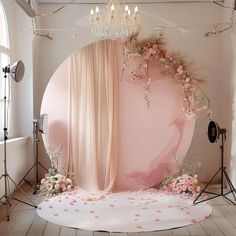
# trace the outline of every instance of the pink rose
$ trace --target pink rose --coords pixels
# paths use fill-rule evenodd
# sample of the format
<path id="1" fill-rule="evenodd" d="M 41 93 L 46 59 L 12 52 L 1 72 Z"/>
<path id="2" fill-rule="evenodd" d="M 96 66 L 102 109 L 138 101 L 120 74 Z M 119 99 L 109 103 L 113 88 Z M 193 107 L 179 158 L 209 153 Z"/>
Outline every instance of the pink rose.
<path id="1" fill-rule="evenodd" d="M 172 57 L 172 53 L 169 51 L 168 50 L 165 54 L 165 57 L 169 59 L 170 58 Z"/>
<path id="2" fill-rule="evenodd" d="M 178 73 L 175 74 L 175 79 L 178 80 L 181 78 L 181 75 Z"/>
<path id="3" fill-rule="evenodd" d="M 194 183 L 193 182 L 193 179 L 189 179 L 188 182 L 190 184 Z"/>
<path id="4" fill-rule="evenodd" d="M 60 187 L 59 183 L 58 185 L 57 183 L 55 186 L 55 190 L 56 188 L 58 190 Z"/>
<path id="5" fill-rule="evenodd" d="M 155 52 L 151 47 L 148 51 L 149 54 L 155 54 Z"/>
<path id="6" fill-rule="evenodd" d="M 143 48 L 143 53 L 148 53 L 148 48 L 146 47 Z"/>
<path id="7" fill-rule="evenodd" d="M 157 44 L 154 44 L 153 47 L 154 50 L 158 49 L 158 48 Z"/>
<path id="8" fill-rule="evenodd" d="M 188 188 L 191 193 L 193 191 L 193 187 L 191 186 Z"/>
<path id="9" fill-rule="evenodd" d="M 182 191 L 186 191 L 187 187 L 186 186 L 182 186 L 181 189 Z"/>
<path id="10" fill-rule="evenodd" d="M 158 47 L 156 50 L 157 55 L 158 54 L 160 54 L 160 49 Z"/>
<path id="11" fill-rule="evenodd" d="M 65 186 L 63 189 L 63 192 L 66 192 L 67 190 L 67 188 Z"/>

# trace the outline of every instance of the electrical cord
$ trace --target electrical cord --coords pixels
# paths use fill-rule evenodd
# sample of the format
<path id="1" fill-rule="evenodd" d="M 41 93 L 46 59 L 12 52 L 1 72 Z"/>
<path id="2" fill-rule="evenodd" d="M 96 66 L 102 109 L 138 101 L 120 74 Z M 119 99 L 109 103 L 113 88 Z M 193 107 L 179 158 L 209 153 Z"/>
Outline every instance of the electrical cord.
<path id="1" fill-rule="evenodd" d="M 72 5 L 76 0 L 72 0 L 71 2 L 66 3 L 62 6 L 55 10 L 51 12 L 47 13 L 39 14 L 41 13 L 35 15 L 40 17 L 52 15 L 59 12 L 60 11 Z"/>

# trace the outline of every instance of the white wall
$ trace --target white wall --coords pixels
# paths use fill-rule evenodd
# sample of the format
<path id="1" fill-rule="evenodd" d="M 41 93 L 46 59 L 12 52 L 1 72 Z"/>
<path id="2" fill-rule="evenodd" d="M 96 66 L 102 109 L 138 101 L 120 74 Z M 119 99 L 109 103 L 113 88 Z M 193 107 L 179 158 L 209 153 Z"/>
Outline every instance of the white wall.
<path id="1" fill-rule="evenodd" d="M 7 145 L 7 160 L 9 172 L 15 178 L 15 181 L 19 181 L 33 163 L 34 161 L 32 138 L 33 105 L 33 61 L 32 48 L 33 32 L 26 29 L 31 28 L 32 24 L 31 20 L 20 7 L 16 4 L 14 0 L 1 0 L 5 10 L 7 18 L 9 30 L 9 36 L 11 52 L 11 64 L 18 60 L 22 60 L 25 66 L 25 72 L 22 82 L 17 83 L 11 79 L 12 96 L 11 109 L 12 110 L 11 117 L 11 121 L 9 129 L 10 131 L 9 138 L 24 137 L 28 137 L 26 142 L 22 142 L 20 138 L 13 141 L 14 145 Z M 0 165 L 3 166 L 3 145 L 0 143 Z M 0 175 L 4 173 L 2 167 L 0 170 Z M 2 190 L 2 181 L 0 187 L 0 193 Z"/>
<path id="2" fill-rule="evenodd" d="M 223 74 L 221 80 L 221 90 L 219 95 L 222 97 L 221 104 L 222 117 L 222 121 L 228 129 L 228 138 L 227 142 L 229 147 L 227 150 L 226 155 L 230 160 L 230 174 L 235 186 L 236 184 L 236 95 L 235 91 L 236 85 L 236 27 L 234 26 L 231 30 L 227 30 L 222 34 L 223 54 L 223 62 L 222 66 L 223 70 Z M 232 10 L 228 9 L 224 9 L 224 14 L 223 18 L 224 22 L 229 22 L 230 20 Z M 228 0 L 225 4 L 232 6 L 234 1 L 232 0 Z"/>
<path id="3" fill-rule="evenodd" d="M 179 30 L 168 30 L 166 33 L 169 47 L 185 55 L 186 59 L 194 64 L 194 70 L 199 77 L 205 80 L 204 88 L 212 103 L 212 109 L 216 120 L 220 119 L 222 114 L 221 107 L 226 104 L 221 104 L 220 88 L 222 77 L 222 48 L 221 39 L 218 35 L 208 38 L 204 37 L 204 33 L 211 29 L 210 24 L 221 21 L 222 17 L 222 9 L 211 3 L 187 3 L 185 4 L 148 4 L 140 5 L 139 8 L 142 13 L 141 21 L 143 30 L 142 34 L 148 36 L 151 32 L 151 26 L 168 22 L 173 25 L 203 25 L 201 26 L 188 28 L 191 30 L 186 39 Z M 73 30 L 61 30 L 53 31 L 54 39 L 51 41 L 43 38 L 38 40 L 38 72 L 34 82 L 37 89 L 34 94 L 35 106 L 35 115 L 38 115 L 40 111 L 40 106 L 44 90 L 50 78 L 59 65 L 75 50 L 98 39 L 93 35 L 88 27 L 79 27 L 77 37 L 73 37 Z M 208 180 L 219 167 L 219 149 L 217 144 L 209 144 L 206 134 L 208 123 L 208 119 L 204 113 L 198 117 L 196 124 L 196 128 L 192 144 L 188 153 L 188 158 L 194 161 L 200 160 L 202 164 L 200 171 L 200 175 L 203 180 Z M 73 5 L 55 14 L 40 18 L 41 28 L 51 28 L 64 29 L 73 28 L 76 23 L 83 25 L 86 20 L 91 5 Z M 38 6 L 41 13 L 50 12 L 62 5 L 51 5 L 43 4 Z M 43 161 L 46 161 L 47 157 L 43 157 Z"/>
<path id="4" fill-rule="evenodd" d="M 7 141 L 7 169 L 8 173 L 13 180 L 14 182 L 18 184 L 25 174 L 28 169 L 30 168 L 31 164 L 29 160 L 29 152 L 31 145 L 30 138 L 18 138 Z M 4 157 L 0 154 L 0 170 L 1 176 L 4 172 L 4 168 L 3 161 Z M 0 195 L 1 197 L 4 193 L 4 177 L 2 177 L 0 183 Z M 4 147 L 3 142 L 0 142 L 0 153 L 2 154 L 4 149 Z M 14 190 L 15 186 L 12 182 L 13 181 L 9 181 L 10 185 L 11 192 Z"/>

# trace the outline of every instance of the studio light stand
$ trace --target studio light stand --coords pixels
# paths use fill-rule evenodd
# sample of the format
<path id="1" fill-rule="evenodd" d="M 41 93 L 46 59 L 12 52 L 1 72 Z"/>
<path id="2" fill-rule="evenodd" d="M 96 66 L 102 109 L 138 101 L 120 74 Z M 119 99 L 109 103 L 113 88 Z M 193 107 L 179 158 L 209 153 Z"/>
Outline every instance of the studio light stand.
<path id="1" fill-rule="evenodd" d="M 216 142 L 220 135 L 221 139 L 221 143 L 220 147 L 221 153 L 221 165 L 219 169 L 199 194 L 195 200 L 194 200 L 193 204 L 197 204 L 212 199 L 222 196 L 232 203 L 232 204 L 236 205 L 236 190 L 231 181 L 226 171 L 226 167 L 224 165 L 224 143 L 226 139 L 226 129 L 222 129 L 218 126 L 216 122 L 212 121 L 209 123 L 208 130 L 208 137 L 210 142 L 212 143 Z M 210 192 L 211 191 L 206 191 L 207 188 L 212 182 L 219 173 L 220 173 L 220 193 Z M 197 201 L 201 196 L 204 193 L 214 195 L 214 196 L 206 198 L 202 200 Z M 224 192 L 224 176 L 226 181 L 228 185 L 230 190 L 226 192 Z M 230 199 L 227 195 L 229 194 L 232 193 L 234 200 L 234 201 Z"/>
<path id="2" fill-rule="evenodd" d="M 8 222 L 10 219 L 10 214 L 9 212 L 11 204 L 11 199 L 13 199 L 20 202 L 33 207 L 37 208 L 37 207 L 30 197 L 26 195 L 26 194 L 16 183 L 13 179 L 8 173 L 7 168 L 7 141 L 8 137 L 7 118 L 7 98 L 6 94 L 7 88 L 7 74 L 11 74 L 12 78 L 17 82 L 18 82 L 23 78 L 24 72 L 24 66 L 23 62 L 19 61 L 17 62 L 11 66 L 10 65 L 3 68 L 2 70 L 4 74 L 4 95 L 3 99 L 4 105 L 4 129 L 3 127 L 4 135 L 4 156 L 3 154 L 4 160 L 4 174 L 1 175 L 0 180 L 3 179 L 4 181 L 4 193 L 0 200 L 1 203 L 6 206 L 6 218 Z M 11 196 L 10 189 L 10 182 L 15 186 L 17 190 L 18 188 L 21 192 L 31 203 L 26 202 Z"/>
<path id="3" fill-rule="evenodd" d="M 40 116 L 39 120 L 35 119 L 34 121 L 33 119 L 33 125 L 34 143 L 34 150 L 35 162 L 33 165 L 24 176 L 21 180 L 18 185 L 20 185 L 23 180 L 33 188 L 33 194 L 36 194 L 40 187 L 39 168 L 40 167 L 47 172 L 48 172 L 47 168 L 40 163 L 38 156 L 39 135 L 39 131 L 42 133 L 46 133 L 47 119 L 47 114 L 44 114 Z M 26 176 L 34 169 L 35 169 L 35 178 L 34 185 L 31 185 L 28 180 L 27 182 Z"/>

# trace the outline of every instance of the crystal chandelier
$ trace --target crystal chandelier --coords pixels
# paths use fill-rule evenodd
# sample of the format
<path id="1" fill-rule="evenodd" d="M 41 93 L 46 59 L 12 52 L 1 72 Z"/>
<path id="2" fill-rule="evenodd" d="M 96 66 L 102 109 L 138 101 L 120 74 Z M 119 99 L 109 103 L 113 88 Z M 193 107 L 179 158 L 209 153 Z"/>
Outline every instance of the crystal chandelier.
<path id="1" fill-rule="evenodd" d="M 114 39 L 119 38 L 126 37 L 137 32 L 139 28 L 138 19 L 138 8 L 136 5 L 132 13 L 128 6 L 129 5 L 124 5 L 120 4 L 119 0 L 108 0 L 105 10 L 104 8 L 100 13 L 100 9 L 97 5 L 95 9 L 91 9 L 90 14 L 90 21 L 92 28 L 92 32 L 96 34 L 99 38 L 110 38 Z"/>

